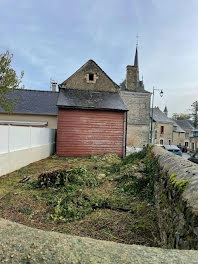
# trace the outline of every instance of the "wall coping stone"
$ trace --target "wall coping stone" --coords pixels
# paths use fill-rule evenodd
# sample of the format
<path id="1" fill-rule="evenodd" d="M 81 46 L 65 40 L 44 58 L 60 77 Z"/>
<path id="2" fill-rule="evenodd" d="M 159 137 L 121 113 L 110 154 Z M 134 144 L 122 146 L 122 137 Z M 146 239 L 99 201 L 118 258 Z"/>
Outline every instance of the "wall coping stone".
<path id="1" fill-rule="evenodd" d="M 82 264 L 95 263 L 108 264 L 110 263 L 115 264 L 135 263 L 148 264 L 159 263 L 176 264 L 197 263 L 198 255 L 198 251 L 194 250 L 172 250 L 135 245 L 129 245 L 106 241 L 96 240 L 95 239 L 72 236 L 54 232 L 48 232 L 36 229 L 2 219 L 0 219 L 0 263 L 51 263 L 55 264 L 57 263 Z"/>

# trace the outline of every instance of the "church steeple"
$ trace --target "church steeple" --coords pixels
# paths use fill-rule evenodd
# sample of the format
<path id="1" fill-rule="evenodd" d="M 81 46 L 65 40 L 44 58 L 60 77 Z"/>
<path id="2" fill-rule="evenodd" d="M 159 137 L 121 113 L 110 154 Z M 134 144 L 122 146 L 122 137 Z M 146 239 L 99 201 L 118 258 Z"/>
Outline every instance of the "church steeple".
<path id="1" fill-rule="evenodd" d="M 136 44 L 136 49 L 134 62 L 134 66 L 138 67 L 139 66 L 138 63 L 138 47 Z"/>

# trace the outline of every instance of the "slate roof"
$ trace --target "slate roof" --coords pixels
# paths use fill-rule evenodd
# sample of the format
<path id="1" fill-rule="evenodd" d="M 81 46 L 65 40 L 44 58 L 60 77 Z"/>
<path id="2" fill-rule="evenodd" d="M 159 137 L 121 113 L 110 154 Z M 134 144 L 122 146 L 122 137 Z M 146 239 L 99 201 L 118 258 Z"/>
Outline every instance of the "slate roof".
<path id="1" fill-rule="evenodd" d="M 58 113 L 58 109 L 56 105 L 58 96 L 58 92 L 46 91 L 33 90 L 29 90 L 23 89 L 25 90 L 17 89 L 19 90 L 12 91 L 8 94 L 8 98 L 17 100 L 13 113 L 26 114 L 33 114 L 44 115 L 42 114 L 49 115 L 57 115 Z M 0 113 L 5 113 L 4 108 L 3 110 L 0 106 Z"/>
<path id="2" fill-rule="evenodd" d="M 193 130 L 191 129 L 195 129 L 194 128 L 192 124 L 192 121 L 190 120 L 175 120 L 175 121 L 181 128 L 185 130 L 189 129 Z"/>
<path id="3" fill-rule="evenodd" d="M 174 127 L 173 131 L 176 132 L 181 133 L 185 133 L 185 129 L 184 131 L 175 121 L 175 120 L 172 119 L 173 123 L 173 127 Z"/>
<path id="4" fill-rule="evenodd" d="M 161 123 L 173 123 L 173 121 L 169 118 L 157 107 L 153 108 L 153 121 Z M 152 116 L 152 108 L 151 110 L 151 118 Z"/>
<path id="5" fill-rule="evenodd" d="M 57 105 L 59 107 L 69 108 L 86 109 L 91 109 L 110 110 L 114 110 L 127 111 L 127 109 L 119 94 L 120 93 L 106 92 L 99 92 L 87 90 L 80 90 L 74 89 L 62 88 L 59 93 Z"/>

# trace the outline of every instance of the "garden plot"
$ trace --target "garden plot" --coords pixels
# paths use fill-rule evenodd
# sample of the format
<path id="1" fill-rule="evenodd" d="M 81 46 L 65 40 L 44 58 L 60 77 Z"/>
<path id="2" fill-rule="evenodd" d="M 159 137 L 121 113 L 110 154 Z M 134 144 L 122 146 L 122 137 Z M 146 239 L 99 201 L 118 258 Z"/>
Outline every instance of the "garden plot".
<path id="1" fill-rule="evenodd" d="M 145 152 L 131 154 L 123 160 L 114 155 L 98 155 L 87 158 L 62 158 L 55 156 L 34 163 L 0 179 L 0 217 L 45 230 L 56 231 L 73 235 L 85 236 L 100 239 L 130 244 L 140 244 L 150 246 L 160 246 L 156 215 L 152 201 L 152 191 L 151 178 L 147 173 L 147 167 L 152 165 L 146 157 Z"/>

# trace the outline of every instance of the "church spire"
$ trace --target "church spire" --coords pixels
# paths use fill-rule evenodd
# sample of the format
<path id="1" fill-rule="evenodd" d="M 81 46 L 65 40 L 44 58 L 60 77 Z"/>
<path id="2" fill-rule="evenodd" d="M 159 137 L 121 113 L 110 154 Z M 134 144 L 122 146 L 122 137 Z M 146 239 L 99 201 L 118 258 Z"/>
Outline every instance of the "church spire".
<path id="1" fill-rule="evenodd" d="M 138 67 L 138 45 L 136 45 L 136 49 L 134 62 L 134 66 Z"/>

